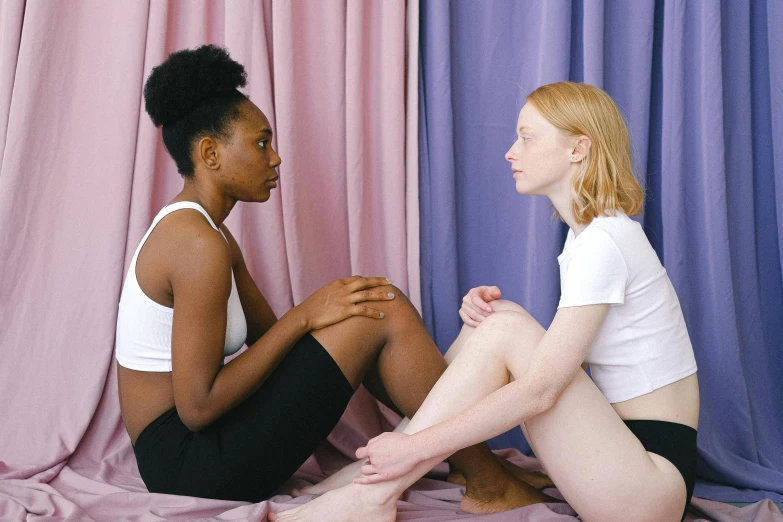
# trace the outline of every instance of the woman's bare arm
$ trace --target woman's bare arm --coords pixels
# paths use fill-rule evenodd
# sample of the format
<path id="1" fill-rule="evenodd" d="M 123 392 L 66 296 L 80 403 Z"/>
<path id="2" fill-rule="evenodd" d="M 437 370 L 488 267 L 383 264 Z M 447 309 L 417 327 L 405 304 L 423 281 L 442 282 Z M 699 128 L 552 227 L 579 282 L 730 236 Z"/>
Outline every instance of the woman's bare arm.
<path id="1" fill-rule="evenodd" d="M 534 350 L 527 373 L 520 378 L 504 386 L 458 416 L 430 428 L 424 430 L 411 437 L 420 438 L 417 447 L 428 448 L 426 458 L 455 451 L 498 435 L 518 425 L 526 419 L 549 409 L 580 368 L 606 316 L 608 305 L 598 304 L 586 306 L 563 308 L 558 311 L 550 327 Z"/>
<path id="2" fill-rule="evenodd" d="M 222 367 L 227 317 L 227 304 L 231 289 L 232 254 L 230 248 L 221 234 L 206 223 L 194 222 L 182 227 L 178 232 L 175 258 L 171 271 L 170 280 L 174 301 L 172 336 L 172 376 L 174 401 L 181 419 L 189 429 L 196 431 L 205 427 L 240 403 L 261 386 L 299 338 L 309 331 L 321 328 L 355 315 L 377 318 L 383 317 L 368 301 L 389 299 L 386 293 L 373 288 L 389 283 L 385 278 L 350 278 L 333 282 L 321 289 L 276 321 L 250 348 Z"/>
<path id="3" fill-rule="evenodd" d="M 246 345 L 251 346 L 267 332 L 277 320 L 275 314 L 250 274 L 238 243 L 225 225 L 224 223 L 221 228 L 227 238 L 230 248 L 232 259 L 234 277 L 247 324 L 247 336 Z"/>
<path id="4" fill-rule="evenodd" d="M 356 482 L 367 484 L 393 479 L 406 474 L 421 462 L 447 457 L 456 451 L 498 435 L 551 408 L 560 394 L 579 370 L 605 318 L 609 304 L 592 305 L 559 309 L 550 327 L 533 350 L 525 374 L 515 376 L 515 380 L 488 395 L 454 417 L 424 429 L 412 435 L 385 433 L 373 439 L 356 453 L 357 458 L 369 457 L 371 463 L 362 467 L 363 474 Z M 441 393 L 460 393 L 459 389 L 445 390 Z"/>

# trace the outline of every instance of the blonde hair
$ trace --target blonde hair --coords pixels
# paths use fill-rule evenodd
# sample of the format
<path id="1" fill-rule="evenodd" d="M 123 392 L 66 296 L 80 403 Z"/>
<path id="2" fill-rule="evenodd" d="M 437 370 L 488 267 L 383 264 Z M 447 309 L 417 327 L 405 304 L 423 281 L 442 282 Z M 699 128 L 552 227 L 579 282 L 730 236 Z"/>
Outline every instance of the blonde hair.
<path id="1" fill-rule="evenodd" d="M 633 175 L 629 133 L 624 120 L 615 103 L 607 93 L 592 85 L 570 82 L 559 82 L 538 87 L 527 98 L 545 119 L 559 129 L 573 136 L 584 135 L 590 139 L 591 145 L 588 154 L 582 161 L 582 169 L 572 180 L 573 199 L 571 211 L 577 223 L 583 224 L 608 211 L 622 210 L 629 216 L 641 213 L 644 192 Z"/>

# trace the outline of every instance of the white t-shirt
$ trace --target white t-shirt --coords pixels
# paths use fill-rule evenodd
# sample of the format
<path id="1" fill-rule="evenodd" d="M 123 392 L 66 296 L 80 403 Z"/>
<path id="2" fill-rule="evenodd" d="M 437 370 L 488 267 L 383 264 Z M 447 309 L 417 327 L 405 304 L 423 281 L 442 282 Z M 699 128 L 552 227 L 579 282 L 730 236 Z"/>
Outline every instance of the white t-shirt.
<path id="1" fill-rule="evenodd" d="M 606 303 L 610 304 L 608 313 L 586 358 L 594 382 L 610 403 L 622 402 L 651 392 L 695 373 L 697 369 L 692 347 L 677 296 L 665 270 L 639 224 L 620 212 L 613 216 L 601 216 L 594 219 L 577 238 L 570 229 L 562 254 L 558 257 L 561 279 L 561 297 L 558 308 Z"/>

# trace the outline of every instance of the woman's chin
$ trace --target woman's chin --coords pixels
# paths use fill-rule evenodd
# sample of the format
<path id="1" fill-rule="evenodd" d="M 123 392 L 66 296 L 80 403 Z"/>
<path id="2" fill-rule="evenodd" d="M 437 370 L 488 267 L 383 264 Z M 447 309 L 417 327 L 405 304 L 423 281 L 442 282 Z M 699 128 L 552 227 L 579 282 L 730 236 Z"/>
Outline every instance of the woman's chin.
<path id="1" fill-rule="evenodd" d="M 273 190 L 276 187 L 271 187 L 265 186 L 261 191 L 258 196 L 257 202 L 264 202 L 268 201 L 271 197 Z"/>
<path id="2" fill-rule="evenodd" d="M 266 190 L 255 194 L 250 195 L 245 199 L 241 199 L 241 201 L 257 203 L 262 203 L 268 201 L 271 197 L 271 190 Z"/>
<path id="3" fill-rule="evenodd" d="M 516 180 L 515 188 L 518 193 L 522 195 L 530 195 L 530 187 L 526 186 L 526 184 L 521 180 Z"/>

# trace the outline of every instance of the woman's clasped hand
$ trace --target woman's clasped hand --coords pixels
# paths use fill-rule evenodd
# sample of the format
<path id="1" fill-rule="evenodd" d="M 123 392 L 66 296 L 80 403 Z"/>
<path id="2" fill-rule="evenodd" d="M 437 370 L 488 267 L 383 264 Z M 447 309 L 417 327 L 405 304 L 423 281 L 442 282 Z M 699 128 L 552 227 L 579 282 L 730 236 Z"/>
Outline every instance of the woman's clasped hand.
<path id="1" fill-rule="evenodd" d="M 366 463 L 361 467 L 362 475 L 353 480 L 356 484 L 370 484 L 392 480 L 403 476 L 412 471 L 415 467 L 426 459 L 414 446 L 414 439 L 409 435 L 402 433 L 386 432 L 370 440 L 366 446 L 356 450 L 356 457 L 360 459 L 367 458 Z"/>

